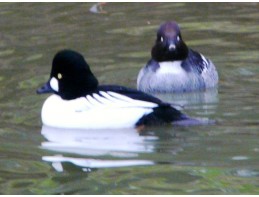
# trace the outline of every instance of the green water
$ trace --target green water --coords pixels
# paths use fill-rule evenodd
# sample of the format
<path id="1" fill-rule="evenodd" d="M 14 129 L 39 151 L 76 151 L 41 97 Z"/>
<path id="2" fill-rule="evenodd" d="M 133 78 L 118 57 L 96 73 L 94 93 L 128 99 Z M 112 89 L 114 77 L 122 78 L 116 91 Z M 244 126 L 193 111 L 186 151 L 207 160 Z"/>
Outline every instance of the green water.
<path id="1" fill-rule="evenodd" d="M 98 13 L 89 10 L 95 3 L 0 3 L 0 168 L 0 194 L 259 194 L 259 188 L 259 99 L 259 66 L 259 3 L 106 3 Z M 78 131 L 63 131 L 42 127 L 40 116 L 41 107 L 48 95 L 42 96 L 36 95 L 35 90 L 48 79 L 53 56 L 60 49 L 69 48 L 82 52 L 101 84 L 118 84 L 136 88 L 137 73 L 150 57 L 150 50 L 154 43 L 156 30 L 161 23 L 168 20 L 176 20 L 180 25 L 185 42 L 191 47 L 213 60 L 219 72 L 220 80 L 218 91 L 201 93 L 170 95 L 156 95 L 163 99 L 183 106 L 183 112 L 193 116 L 217 120 L 217 125 L 188 127 L 152 127 L 139 134 L 136 130 Z"/>

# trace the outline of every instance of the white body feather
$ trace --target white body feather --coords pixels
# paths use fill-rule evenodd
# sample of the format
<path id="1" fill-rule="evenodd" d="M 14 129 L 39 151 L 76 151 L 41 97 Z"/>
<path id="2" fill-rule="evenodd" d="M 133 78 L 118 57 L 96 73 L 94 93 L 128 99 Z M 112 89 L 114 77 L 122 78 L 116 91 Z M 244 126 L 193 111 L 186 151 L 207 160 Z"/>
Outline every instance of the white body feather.
<path id="1" fill-rule="evenodd" d="M 183 62 L 179 61 L 172 61 L 174 62 L 169 61 L 167 62 L 160 62 L 159 64 L 160 68 L 158 69 L 157 74 L 169 74 L 182 75 L 186 75 L 186 71 L 182 68 L 181 63 Z"/>
<path id="2" fill-rule="evenodd" d="M 218 82 L 218 74 L 214 65 L 211 61 L 206 59 L 202 54 L 201 56 L 203 61 L 205 65 L 203 70 L 201 74 L 197 72 L 189 72 L 185 71 L 181 65 L 182 61 L 177 61 L 159 62 L 159 68 L 155 71 L 149 68 L 150 67 L 145 67 L 141 69 L 138 75 L 137 82 L 137 89 L 146 92 L 185 92 L 216 87 Z"/>
<path id="3" fill-rule="evenodd" d="M 147 114 L 153 112 L 153 108 L 159 106 L 155 103 L 138 100 L 135 100 L 129 97 L 113 92 L 108 92 L 100 91 L 99 94 L 87 95 L 86 97 L 82 97 L 72 100 L 64 100 L 59 96 L 55 95 L 51 95 L 45 102 L 42 109 L 42 120 L 43 124 L 54 127 L 65 128 L 97 129 L 112 128 L 133 128 L 140 118 Z"/>

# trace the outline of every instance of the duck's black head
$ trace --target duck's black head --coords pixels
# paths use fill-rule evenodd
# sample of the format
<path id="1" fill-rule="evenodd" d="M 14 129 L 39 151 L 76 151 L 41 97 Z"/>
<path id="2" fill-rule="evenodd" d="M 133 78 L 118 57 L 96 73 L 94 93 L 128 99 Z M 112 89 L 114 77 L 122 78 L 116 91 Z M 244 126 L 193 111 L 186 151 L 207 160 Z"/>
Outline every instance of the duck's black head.
<path id="1" fill-rule="evenodd" d="M 159 62 L 163 61 L 167 61 L 184 60 L 188 55 L 188 48 L 186 44 L 184 42 L 181 35 L 180 29 L 177 23 L 173 21 L 169 21 L 171 22 L 166 22 L 161 25 L 157 32 L 157 38 L 155 44 L 152 49 L 151 54 L 153 59 Z"/>
<path id="2" fill-rule="evenodd" d="M 64 100 L 69 100 L 77 98 L 84 96 L 88 93 L 93 91 L 97 88 L 98 84 L 97 80 L 91 71 L 87 63 L 82 55 L 77 52 L 70 50 L 62 50 L 56 54 L 53 60 L 51 74 L 50 72 L 50 77 L 47 83 L 41 88 L 36 91 L 40 94 L 43 93 L 54 93 L 61 96 Z"/>

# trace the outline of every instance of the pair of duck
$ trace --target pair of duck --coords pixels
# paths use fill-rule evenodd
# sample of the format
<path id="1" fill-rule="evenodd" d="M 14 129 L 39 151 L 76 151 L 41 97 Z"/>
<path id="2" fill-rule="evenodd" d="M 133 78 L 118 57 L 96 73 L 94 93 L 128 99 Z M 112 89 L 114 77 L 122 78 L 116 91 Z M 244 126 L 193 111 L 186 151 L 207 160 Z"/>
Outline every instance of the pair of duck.
<path id="1" fill-rule="evenodd" d="M 201 54 L 187 47 L 182 38 L 178 24 L 175 22 L 166 22 L 159 27 L 157 34 L 157 38 L 151 53 L 152 57 L 145 67 L 140 70 L 137 81 L 137 90 L 120 86 L 110 85 L 98 85 L 98 81 L 91 71 L 83 56 L 77 52 L 70 50 L 63 50 L 57 53 L 53 59 L 52 68 L 48 82 L 41 88 L 37 90 L 37 93 L 54 93 L 44 103 L 42 109 L 42 121 L 44 125 L 55 127 L 64 128 L 97 129 L 142 127 L 148 125 L 166 124 L 185 125 L 201 124 L 200 120 L 189 117 L 170 105 L 146 93 L 163 92 L 185 92 L 197 90 L 202 90 L 218 86 L 218 75 L 215 67 L 211 60 L 207 59 Z"/>

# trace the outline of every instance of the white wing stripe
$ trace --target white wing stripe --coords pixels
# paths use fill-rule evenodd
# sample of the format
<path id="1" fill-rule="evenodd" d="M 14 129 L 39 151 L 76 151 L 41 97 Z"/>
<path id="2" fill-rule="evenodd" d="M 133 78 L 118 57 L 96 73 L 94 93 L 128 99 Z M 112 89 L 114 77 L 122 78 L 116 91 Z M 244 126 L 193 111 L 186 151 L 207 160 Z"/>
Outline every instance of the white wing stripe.
<path id="1" fill-rule="evenodd" d="M 108 91 L 108 95 L 109 94 L 114 97 L 124 101 L 131 102 L 135 100 L 131 98 L 120 94 L 114 92 Z"/>
<path id="2" fill-rule="evenodd" d="M 87 95 L 86 98 L 88 101 L 92 106 L 92 107 L 95 106 L 99 106 L 103 104 L 99 102 L 91 96 L 89 95 Z"/>
<path id="3" fill-rule="evenodd" d="M 205 64 L 207 67 L 209 63 L 208 62 L 206 58 L 201 54 L 200 54 L 202 58 L 204 63 L 205 63 Z"/>
<path id="4" fill-rule="evenodd" d="M 86 101 L 85 105 L 89 108 L 101 107 L 116 108 L 138 107 L 143 108 L 153 108 L 158 106 L 158 104 L 146 101 L 136 100 L 133 99 L 129 97 L 113 92 L 108 92 L 100 91 L 99 94 L 101 95 L 99 95 L 95 93 L 92 96 L 88 95 L 86 97 Z"/>
<path id="5" fill-rule="evenodd" d="M 91 109 L 93 106 L 87 99 L 88 98 L 85 98 L 84 102 L 84 106 L 85 104 L 87 108 Z"/>
<path id="6" fill-rule="evenodd" d="M 130 106 L 148 107 L 152 107 L 150 108 L 157 107 L 158 105 L 158 104 L 150 102 L 138 100 L 135 100 L 129 97 L 113 92 L 109 92 L 107 93 L 113 96 L 119 98 L 117 99 L 121 99 L 129 104 L 130 104 Z"/>
<path id="7" fill-rule="evenodd" d="M 111 104 L 114 102 L 112 101 L 97 94 L 93 94 L 93 97 L 101 103 L 104 104 Z"/>
<path id="8" fill-rule="evenodd" d="M 125 105 L 126 104 L 125 101 L 118 99 L 112 96 L 106 92 L 100 91 L 100 95 L 101 94 L 112 103 L 116 105 L 117 104 L 124 104 Z"/>

